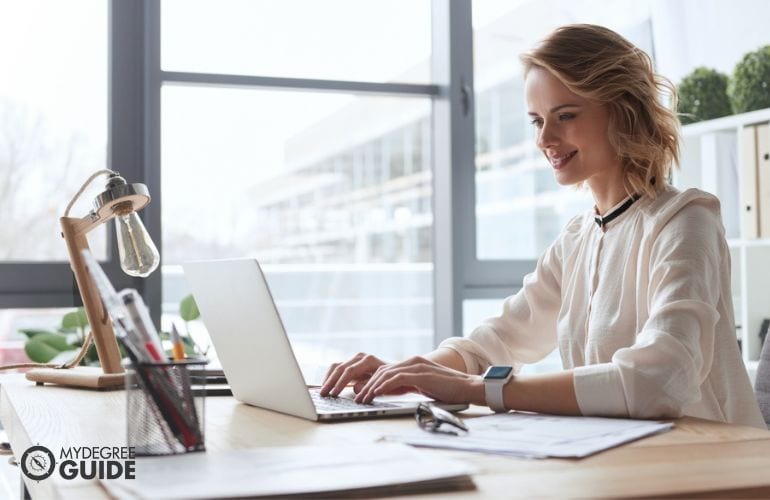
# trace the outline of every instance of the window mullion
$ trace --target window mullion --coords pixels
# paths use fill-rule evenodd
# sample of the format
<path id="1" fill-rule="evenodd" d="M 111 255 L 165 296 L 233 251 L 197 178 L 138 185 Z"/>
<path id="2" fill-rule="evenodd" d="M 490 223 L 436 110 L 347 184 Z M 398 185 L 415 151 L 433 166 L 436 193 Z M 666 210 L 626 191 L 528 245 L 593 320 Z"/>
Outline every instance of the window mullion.
<path id="1" fill-rule="evenodd" d="M 434 313 L 435 345 L 445 338 L 462 335 L 462 302 L 465 283 L 464 263 L 475 258 L 475 233 L 473 222 L 475 200 L 474 181 L 474 129 L 472 36 L 471 1 L 434 0 L 432 4 L 433 28 L 432 65 L 434 82 L 443 90 L 434 100 L 433 122 L 434 146 Z"/>

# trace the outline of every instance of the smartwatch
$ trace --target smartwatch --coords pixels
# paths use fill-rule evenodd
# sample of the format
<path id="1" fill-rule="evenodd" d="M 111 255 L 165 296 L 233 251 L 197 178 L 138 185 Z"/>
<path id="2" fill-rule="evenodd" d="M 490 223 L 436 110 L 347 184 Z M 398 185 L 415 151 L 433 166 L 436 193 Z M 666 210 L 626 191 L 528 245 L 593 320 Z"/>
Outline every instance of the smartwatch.
<path id="1" fill-rule="evenodd" d="M 504 404 L 503 391 L 504 386 L 513 378 L 513 366 L 494 365 L 489 367 L 483 376 L 485 391 L 485 397 L 487 405 L 496 412 L 504 412 L 508 411 Z"/>

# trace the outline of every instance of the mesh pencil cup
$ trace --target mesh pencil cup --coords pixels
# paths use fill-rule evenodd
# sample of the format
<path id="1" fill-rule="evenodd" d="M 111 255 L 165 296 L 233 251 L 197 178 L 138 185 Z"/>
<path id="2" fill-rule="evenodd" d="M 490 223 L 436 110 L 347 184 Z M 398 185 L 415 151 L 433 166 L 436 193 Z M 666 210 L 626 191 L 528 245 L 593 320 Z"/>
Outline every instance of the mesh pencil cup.
<path id="1" fill-rule="evenodd" d="M 196 392 L 192 391 L 189 369 L 202 369 L 208 360 L 182 360 L 184 361 L 153 363 L 144 362 L 127 365 L 126 374 L 127 414 L 127 445 L 134 448 L 136 456 L 175 454 L 205 450 L 204 430 L 205 402 L 205 390 L 200 390 L 205 380 L 196 380 Z"/>

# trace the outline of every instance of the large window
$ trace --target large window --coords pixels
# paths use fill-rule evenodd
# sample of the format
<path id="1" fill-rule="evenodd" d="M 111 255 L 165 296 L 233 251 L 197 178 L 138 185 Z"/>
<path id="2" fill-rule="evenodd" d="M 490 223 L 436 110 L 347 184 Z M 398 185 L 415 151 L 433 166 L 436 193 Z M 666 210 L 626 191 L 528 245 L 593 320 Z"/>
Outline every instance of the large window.
<path id="1" fill-rule="evenodd" d="M 107 6 L 104 2 L 77 0 L 73 2 L 6 0 L 0 2 L 0 65 L 3 69 L 0 79 L 0 221 L 0 262 L 26 262 L 63 261 L 67 259 L 66 248 L 59 233 L 58 219 L 69 201 L 90 173 L 105 167 L 107 147 Z M 104 259 L 106 238 L 102 229 L 91 238 L 96 254 Z M 95 191 L 85 192 L 82 201 L 73 208 L 73 214 L 86 215 Z"/>
<path id="2" fill-rule="evenodd" d="M 408 93 L 394 92 L 387 82 L 428 82 L 430 70 L 430 2 L 328 2 L 322 6 L 312 1 L 268 2 L 163 1 L 161 11 L 161 64 L 164 74 L 160 93 L 164 309 L 173 315 L 178 301 L 188 290 L 179 264 L 190 259 L 256 257 L 262 265 L 289 334 L 305 361 L 323 365 L 363 349 L 393 359 L 430 350 L 433 343 L 432 142 L 431 91 L 408 88 Z M 340 81 L 354 82 L 364 93 L 347 91 Z M 374 96 L 365 86 L 385 83 Z"/>
<path id="3" fill-rule="evenodd" d="M 1 0 L 0 8 L 0 181 L 0 308 L 0 364 L 27 362 L 23 337 L 17 330 L 25 327 L 44 328 L 61 318 L 61 309 L 14 309 L 18 308 L 73 305 L 74 301 L 66 247 L 60 233 L 59 220 L 68 202 L 91 172 L 106 167 L 107 154 L 108 104 L 108 13 L 106 3 L 80 0 L 65 3 L 52 0 Z M 102 227 L 91 234 L 90 242 L 95 255 L 102 260 L 107 258 L 106 228 Z M 90 208 L 90 202 L 99 187 L 88 189 L 72 209 L 72 215 L 84 216 Z"/>

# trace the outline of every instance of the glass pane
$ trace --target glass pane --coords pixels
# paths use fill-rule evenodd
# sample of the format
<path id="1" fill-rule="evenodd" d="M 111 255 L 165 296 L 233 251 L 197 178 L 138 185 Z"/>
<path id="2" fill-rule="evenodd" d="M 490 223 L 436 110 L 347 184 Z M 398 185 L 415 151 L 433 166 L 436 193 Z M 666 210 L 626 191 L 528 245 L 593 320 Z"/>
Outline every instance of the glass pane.
<path id="1" fill-rule="evenodd" d="M 61 2 L 54 0 L 0 0 L 0 67 L 4 68 L 0 83 L 0 221 L 0 261 L 38 261 L 67 260 L 66 248 L 61 238 L 58 221 L 69 201 L 92 172 L 105 167 L 107 120 L 107 2 L 80 0 Z M 94 194 L 104 188 L 102 184 L 85 193 L 71 212 L 71 216 L 85 216 L 90 209 Z M 104 259 L 106 238 L 103 230 L 90 237 L 94 252 Z"/>
<path id="2" fill-rule="evenodd" d="M 569 219 L 593 205 L 590 193 L 570 187 L 560 187 L 555 181 L 549 164 L 535 146 L 535 135 L 529 120 L 524 99 L 522 73 L 517 58 L 519 54 L 529 49 L 556 27 L 564 24 L 585 22 L 604 25 L 621 33 L 652 55 L 651 0 L 607 2 L 599 0 L 571 1 L 553 0 L 497 0 L 473 3 L 474 33 L 474 81 L 476 96 L 476 194 L 477 254 L 479 259 L 536 259 L 555 238 Z"/>
<path id="3" fill-rule="evenodd" d="M 430 0 L 280 0 L 162 0 L 162 69 L 176 71 L 382 82 L 428 82 L 431 41 Z"/>
<path id="4" fill-rule="evenodd" d="M 394 359 L 428 350 L 432 345 L 432 288 L 430 99 L 418 98 L 358 97 L 337 94 L 166 86 L 162 93 L 162 149 L 164 297 L 167 313 L 176 313 L 178 301 L 187 291 L 179 264 L 185 260 L 253 256 L 260 259 L 294 346 L 323 346 L 313 361 L 324 364 L 362 350 Z"/>

